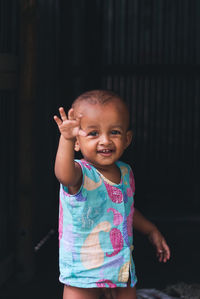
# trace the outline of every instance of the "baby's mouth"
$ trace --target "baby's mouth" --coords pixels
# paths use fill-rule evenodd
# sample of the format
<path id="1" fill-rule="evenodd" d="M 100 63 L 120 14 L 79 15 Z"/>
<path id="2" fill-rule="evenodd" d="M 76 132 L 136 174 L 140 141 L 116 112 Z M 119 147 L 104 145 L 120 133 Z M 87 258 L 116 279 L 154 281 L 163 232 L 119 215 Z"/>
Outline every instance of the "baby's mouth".
<path id="1" fill-rule="evenodd" d="M 103 149 L 101 150 L 97 150 L 97 153 L 104 155 L 110 155 L 115 151 L 112 149 Z"/>

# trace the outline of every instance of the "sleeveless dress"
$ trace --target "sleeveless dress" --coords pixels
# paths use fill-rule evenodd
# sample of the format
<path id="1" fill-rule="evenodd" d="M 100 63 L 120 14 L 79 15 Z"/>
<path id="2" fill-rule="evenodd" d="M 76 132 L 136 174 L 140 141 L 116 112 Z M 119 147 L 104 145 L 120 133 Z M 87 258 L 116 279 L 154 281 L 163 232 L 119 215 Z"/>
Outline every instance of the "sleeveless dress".
<path id="1" fill-rule="evenodd" d="M 82 185 L 77 193 L 73 195 L 68 193 L 68 188 L 62 185 L 60 187 L 59 224 L 59 261 L 60 275 L 59 279 L 63 284 L 82 288 L 107 287 L 111 288 L 118 287 L 126 287 L 130 276 L 131 287 L 134 287 L 137 281 L 132 254 L 133 248 L 133 241 L 132 222 L 134 210 L 134 198 L 135 186 L 133 173 L 129 165 L 117 160 L 116 165 L 120 168 L 121 174 L 121 180 L 120 184 L 113 183 L 101 175 L 96 168 L 84 160 L 74 160 L 81 166 L 83 177 Z"/>

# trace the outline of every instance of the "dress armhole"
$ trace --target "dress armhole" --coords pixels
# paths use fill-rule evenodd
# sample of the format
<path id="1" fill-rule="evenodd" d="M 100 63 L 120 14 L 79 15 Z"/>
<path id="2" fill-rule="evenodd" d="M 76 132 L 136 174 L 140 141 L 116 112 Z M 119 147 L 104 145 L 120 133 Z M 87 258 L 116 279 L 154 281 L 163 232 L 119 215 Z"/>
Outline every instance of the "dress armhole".
<path id="1" fill-rule="evenodd" d="M 83 183 L 84 177 L 84 168 L 80 161 L 79 160 L 75 160 L 75 163 L 80 166 L 80 167 L 82 174 L 81 183 L 79 187 L 78 185 L 78 188 L 71 186 L 70 189 L 73 190 L 69 192 L 69 187 L 65 186 L 62 183 L 61 185 L 63 189 L 66 194 L 66 195 L 71 196 L 78 194 L 79 194 L 82 188 L 84 181 Z"/>

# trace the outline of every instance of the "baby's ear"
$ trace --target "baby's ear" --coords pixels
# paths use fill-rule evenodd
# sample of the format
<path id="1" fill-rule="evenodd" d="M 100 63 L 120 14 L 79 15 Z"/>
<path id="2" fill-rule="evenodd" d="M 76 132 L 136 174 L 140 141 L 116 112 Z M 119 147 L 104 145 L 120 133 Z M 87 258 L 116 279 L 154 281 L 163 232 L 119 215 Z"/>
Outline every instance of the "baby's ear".
<path id="1" fill-rule="evenodd" d="M 134 133 L 130 130 L 129 129 L 126 133 L 126 141 L 125 148 L 127 148 L 130 144 L 132 140 L 133 134 Z"/>
<path id="2" fill-rule="evenodd" d="M 78 140 L 76 139 L 75 146 L 74 144 L 74 149 L 77 153 L 80 149 L 80 148 Z"/>

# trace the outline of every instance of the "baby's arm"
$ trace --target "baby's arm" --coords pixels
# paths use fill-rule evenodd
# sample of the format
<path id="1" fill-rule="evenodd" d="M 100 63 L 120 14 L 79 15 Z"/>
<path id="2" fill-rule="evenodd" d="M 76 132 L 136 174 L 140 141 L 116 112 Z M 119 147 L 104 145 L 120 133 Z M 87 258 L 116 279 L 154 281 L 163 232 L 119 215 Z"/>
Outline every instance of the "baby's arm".
<path id="1" fill-rule="evenodd" d="M 155 246 L 156 250 L 157 256 L 160 262 L 166 262 L 170 257 L 170 250 L 164 238 L 160 232 L 154 224 L 148 220 L 136 209 L 134 210 L 133 221 L 133 228 L 148 236 L 149 239 L 151 243 Z"/>
<path id="2" fill-rule="evenodd" d="M 58 147 L 55 164 L 55 174 L 57 178 L 63 185 L 68 186 L 76 186 L 80 184 L 82 178 L 82 174 L 80 166 L 74 162 L 74 149 L 76 138 L 79 134 L 85 136 L 85 132 L 80 129 L 80 124 L 81 116 L 75 119 L 74 116 L 74 112 L 71 108 L 68 113 L 68 118 L 63 108 L 59 108 L 60 118 L 54 115 L 54 119 L 58 127 L 61 134 Z"/>

